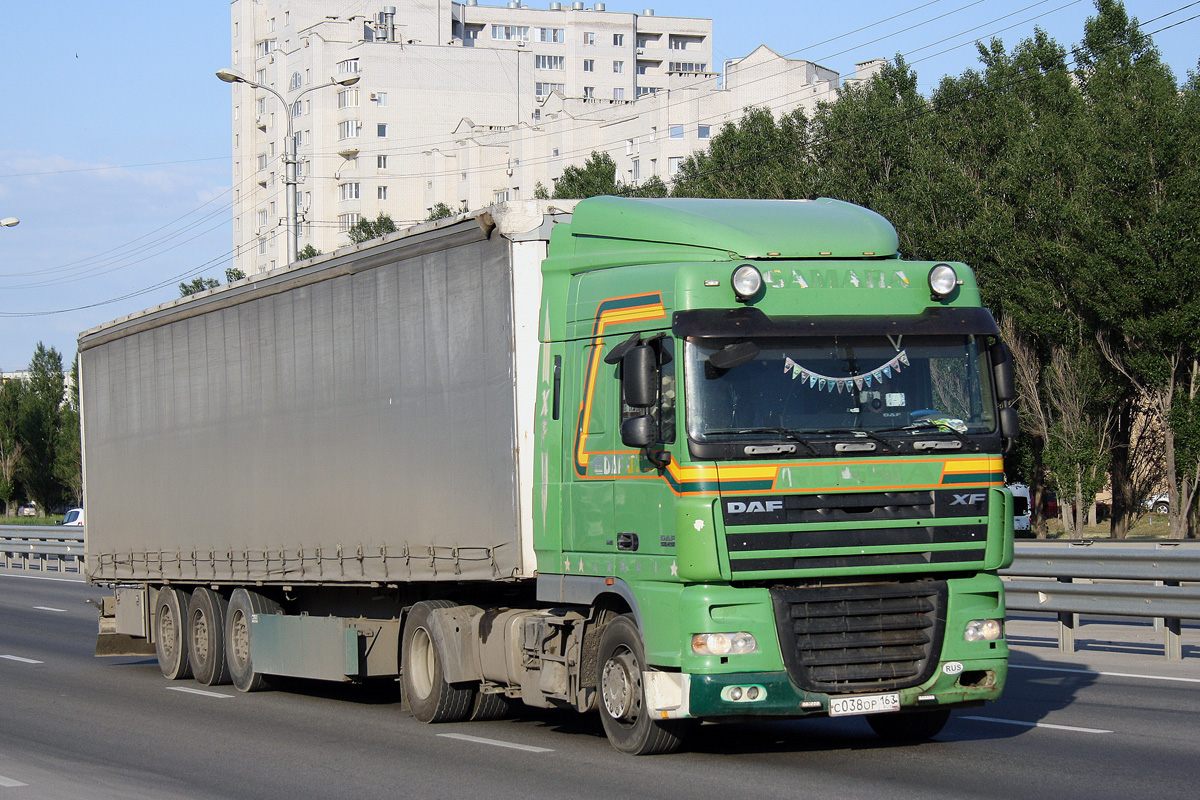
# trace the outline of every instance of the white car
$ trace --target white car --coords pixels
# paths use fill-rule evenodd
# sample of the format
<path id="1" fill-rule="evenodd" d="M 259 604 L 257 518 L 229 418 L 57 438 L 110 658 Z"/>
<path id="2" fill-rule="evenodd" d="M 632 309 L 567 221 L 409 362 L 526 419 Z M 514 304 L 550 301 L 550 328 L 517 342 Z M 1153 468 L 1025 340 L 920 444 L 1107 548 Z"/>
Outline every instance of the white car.
<path id="1" fill-rule="evenodd" d="M 84 526 L 84 513 L 82 508 L 74 508 L 67 511 L 61 523 L 60 524 L 64 526 L 76 526 L 80 527 Z"/>
<path id="2" fill-rule="evenodd" d="M 1155 513 L 1162 514 L 1167 514 L 1170 509 L 1169 503 L 1171 498 L 1168 493 L 1162 493 L 1151 496 L 1143 502 L 1143 507 Z"/>
<path id="3" fill-rule="evenodd" d="M 1029 531 L 1031 527 L 1031 514 L 1030 493 L 1028 488 L 1025 484 L 1016 483 L 1007 486 L 1014 498 L 1014 531 Z"/>

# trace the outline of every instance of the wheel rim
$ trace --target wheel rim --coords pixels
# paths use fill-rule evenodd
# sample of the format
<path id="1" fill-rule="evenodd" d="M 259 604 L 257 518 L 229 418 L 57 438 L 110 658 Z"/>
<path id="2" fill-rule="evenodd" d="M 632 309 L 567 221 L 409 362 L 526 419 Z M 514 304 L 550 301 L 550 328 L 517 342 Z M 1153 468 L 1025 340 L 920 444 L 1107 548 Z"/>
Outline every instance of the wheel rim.
<path id="1" fill-rule="evenodd" d="M 422 699 L 428 697 L 433 690 L 436 667 L 436 656 L 431 637 L 427 629 L 419 626 L 414 632 L 409 645 L 410 650 L 409 667 L 409 683 L 412 690 Z"/>
<path id="2" fill-rule="evenodd" d="M 605 664 L 602 676 L 602 697 L 606 711 L 613 720 L 628 725 L 635 724 L 640 714 L 641 702 L 641 674 L 634 655 L 628 648 L 622 647 L 609 658 Z"/>
<path id="3" fill-rule="evenodd" d="M 249 630 L 244 613 L 239 610 L 234 613 L 232 628 L 232 646 L 234 658 L 240 669 L 244 669 L 249 661 Z"/>
<path id="4" fill-rule="evenodd" d="M 161 642 L 162 651 L 168 663 L 174 656 L 176 645 L 176 626 L 171 607 L 165 603 L 159 610 Z"/>
<path id="5" fill-rule="evenodd" d="M 206 616 L 201 610 L 193 613 L 192 626 L 192 654 L 196 661 L 201 664 L 207 663 L 209 651 L 208 625 Z"/>

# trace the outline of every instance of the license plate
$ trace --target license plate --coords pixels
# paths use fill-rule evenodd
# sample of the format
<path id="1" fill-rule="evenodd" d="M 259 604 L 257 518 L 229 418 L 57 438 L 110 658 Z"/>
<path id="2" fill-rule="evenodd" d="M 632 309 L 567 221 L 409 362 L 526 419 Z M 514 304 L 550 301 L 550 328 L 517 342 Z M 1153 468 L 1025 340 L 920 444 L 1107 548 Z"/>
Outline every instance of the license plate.
<path id="1" fill-rule="evenodd" d="M 888 693 L 887 694 L 854 696 L 834 697 L 830 699 L 829 710 L 829 716 L 859 715 L 898 711 L 900 708 L 899 693 Z"/>

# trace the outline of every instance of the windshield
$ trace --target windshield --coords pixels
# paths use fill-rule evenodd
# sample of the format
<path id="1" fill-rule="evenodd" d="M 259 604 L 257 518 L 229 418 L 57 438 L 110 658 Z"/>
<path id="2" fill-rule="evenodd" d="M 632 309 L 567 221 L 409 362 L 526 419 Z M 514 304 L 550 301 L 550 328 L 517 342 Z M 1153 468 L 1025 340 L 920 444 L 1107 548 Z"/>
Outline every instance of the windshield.
<path id="1" fill-rule="evenodd" d="M 913 336 L 766 337 L 755 341 L 699 339 L 685 343 L 688 435 L 696 442 L 714 442 L 754 434 L 860 432 L 944 432 L 959 436 L 996 431 L 996 408 L 985 370 L 988 362 L 984 338 L 971 335 Z"/>

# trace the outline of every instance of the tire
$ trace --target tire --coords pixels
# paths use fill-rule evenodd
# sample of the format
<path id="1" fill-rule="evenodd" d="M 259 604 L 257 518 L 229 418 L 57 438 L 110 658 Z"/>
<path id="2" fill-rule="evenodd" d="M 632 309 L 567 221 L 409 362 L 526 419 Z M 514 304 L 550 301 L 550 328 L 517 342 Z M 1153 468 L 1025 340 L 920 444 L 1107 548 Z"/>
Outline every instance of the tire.
<path id="1" fill-rule="evenodd" d="M 505 718 L 511 713 L 513 702 L 502 693 L 487 694 L 476 689 L 471 709 L 465 720 L 469 721 L 491 721 Z"/>
<path id="2" fill-rule="evenodd" d="M 645 706 L 645 694 L 642 677 L 645 666 L 644 650 L 640 632 L 630 615 L 623 615 L 611 621 L 601 633 L 597 666 L 598 708 L 607 738 L 618 751 L 632 755 L 648 755 L 674 752 L 682 745 L 685 734 L 691 726 L 687 720 L 659 720 L 652 718 Z"/>
<path id="3" fill-rule="evenodd" d="M 225 652 L 225 620 L 228 603 L 222 595 L 205 587 L 199 587 L 192 593 L 187 627 L 189 655 L 195 679 L 201 684 L 211 686 L 229 684 L 231 679 Z"/>
<path id="4" fill-rule="evenodd" d="M 409 610 L 404 625 L 401 654 L 402 670 L 402 698 L 418 721 L 426 723 L 456 722 L 465 720 L 472 712 L 476 693 L 473 686 L 466 684 L 449 684 L 444 679 L 441 654 L 433 639 L 429 619 L 432 612 L 437 609 L 451 607 L 456 604 L 445 600 L 420 601 Z"/>
<path id="5" fill-rule="evenodd" d="M 188 652 L 186 632 L 189 601 L 188 595 L 171 587 L 162 587 L 158 593 L 156 603 L 155 630 L 155 650 L 159 666 L 164 677 L 170 680 L 178 680 L 191 677 L 192 671 Z"/>
<path id="6" fill-rule="evenodd" d="M 1154 513 L 1165 514 L 1169 513 L 1169 507 L 1168 503 L 1161 502 L 1154 505 L 1153 510 Z"/>
<path id="7" fill-rule="evenodd" d="M 950 709 L 936 709 L 938 710 L 911 712 L 897 712 L 867 715 L 866 719 L 874 732 L 885 740 L 899 742 L 914 742 L 928 740 L 940 733 L 950 718 Z"/>
<path id="8" fill-rule="evenodd" d="M 267 677 L 254 670 L 252 658 L 252 643 L 250 633 L 250 621 L 255 614 L 282 614 L 282 608 L 276 603 L 255 592 L 239 587 L 231 595 L 225 617 L 224 646 L 230 679 L 237 690 L 243 692 L 254 692 L 270 688 Z"/>

